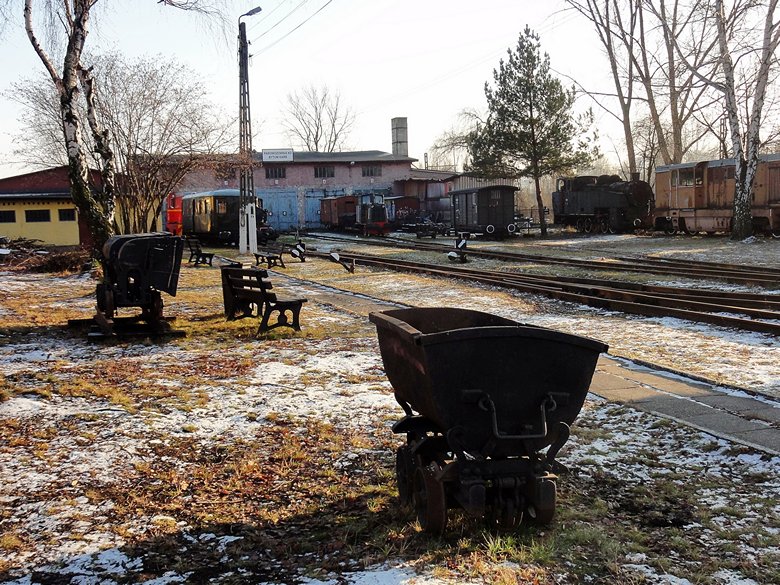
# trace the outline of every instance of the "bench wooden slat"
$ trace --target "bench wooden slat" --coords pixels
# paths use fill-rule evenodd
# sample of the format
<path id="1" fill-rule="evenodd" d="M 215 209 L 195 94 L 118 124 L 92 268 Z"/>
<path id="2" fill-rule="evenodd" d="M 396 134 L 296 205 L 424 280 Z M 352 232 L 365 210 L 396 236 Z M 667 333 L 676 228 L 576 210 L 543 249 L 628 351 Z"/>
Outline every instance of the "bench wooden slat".
<path id="1" fill-rule="evenodd" d="M 185 239 L 190 252 L 190 256 L 188 263 L 194 262 L 196 266 L 200 264 L 207 264 L 212 267 L 214 253 L 203 252 L 199 241 L 196 237 L 188 236 Z"/>
<path id="2" fill-rule="evenodd" d="M 257 334 L 265 332 L 280 326 L 288 326 L 300 332 L 299 316 L 303 304 L 308 300 L 304 298 L 278 298 L 276 294 L 269 292 L 273 287 L 271 282 L 267 280 L 268 274 L 265 269 L 250 268 L 222 267 L 223 299 L 227 321 L 256 315 L 261 319 Z M 275 322 L 271 323 L 270 318 L 276 314 Z"/>

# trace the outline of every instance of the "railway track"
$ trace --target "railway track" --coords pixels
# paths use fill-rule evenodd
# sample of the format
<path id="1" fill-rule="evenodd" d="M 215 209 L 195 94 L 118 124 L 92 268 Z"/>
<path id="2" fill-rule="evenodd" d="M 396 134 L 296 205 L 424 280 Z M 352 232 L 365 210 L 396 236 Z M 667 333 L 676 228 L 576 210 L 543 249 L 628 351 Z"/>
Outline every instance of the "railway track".
<path id="1" fill-rule="evenodd" d="M 513 262 L 556 265 L 602 271 L 671 275 L 682 278 L 714 280 L 721 280 L 729 283 L 770 288 L 780 288 L 780 269 L 766 267 L 748 266 L 687 260 L 663 259 L 648 257 L 637 258 L 623 257 L 601 260 L 590 260 L 574 258 L 561 258 L 543 255 L 469 248 L 466 251 L 469 256 Z M 412 242 L 399 238 L 348 239 L 319 234 L 306 236 L 323 240 L 372 245 L 445 253 L 454 250 L 452 246 L 427 242 Z"/>
<path id="2" fill-rule="evenodd" d="M 499 271 L 480 270 L 386 258 L 378 256 L 340 252 L 341 261 L 383 269 L 418 273 L 457 279 L 506 288 L 609 310 L 654 317 L 665 316 L 780 336 L 780 295 L 743 293 L 648 285 L 599 279 L 552 276 L 537 276 Z M 329 253 L 310 251 L 307 255 L 328 259 Z"/>

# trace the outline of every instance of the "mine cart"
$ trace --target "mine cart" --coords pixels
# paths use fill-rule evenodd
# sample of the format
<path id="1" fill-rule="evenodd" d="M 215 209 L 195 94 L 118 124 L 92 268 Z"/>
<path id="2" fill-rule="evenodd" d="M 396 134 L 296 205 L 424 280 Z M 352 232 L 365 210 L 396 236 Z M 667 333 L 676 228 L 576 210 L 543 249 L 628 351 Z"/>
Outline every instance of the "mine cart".
<path id="1" fill-rule="evenodd" d="M 483 312 L 449 308 L 413 308 L 371 313 L 369 319 L 376 325 L 382 359 L 395 396 L 407 415 L 393 425 L 393 431 L 407 436 L 407 442 L 397 450 L 396 471 L 400 501 L 404 505 L 414 505 L 421 527 L 431 533 L 442 533 L 446 526 L 448 508 L 461 507 L 473 516 L 485 516 L 491 525 L 504 529 L 515 528 L 525 516 L 542 524 L 552 520 L 556 504 L 556 454 L 569 438 L 569 428 L 584 403 L 599 354 L 609 348 L 601 342 L 540 327 L 526 325 Z"/>
<path id="2" fill-rule="evenodd" d="M 161 291 L 175 297 L 177 289 L 180 267 L 184 243 L 182 238 L 168 233 L 148 233 L 144 234 L 119 235 L 109 238 L 103 246 L 104 266 L 106 271 L 104 282 L 97 286 L 97 313 L 95 320 L 104 334 L 116 333 L 115 326 L 119 322 L 115 317 L 118 307 L 139 307 L 142 314 L 123 322 L 123 324 L 144 322 L 149 333 L 166 332 Z"/>

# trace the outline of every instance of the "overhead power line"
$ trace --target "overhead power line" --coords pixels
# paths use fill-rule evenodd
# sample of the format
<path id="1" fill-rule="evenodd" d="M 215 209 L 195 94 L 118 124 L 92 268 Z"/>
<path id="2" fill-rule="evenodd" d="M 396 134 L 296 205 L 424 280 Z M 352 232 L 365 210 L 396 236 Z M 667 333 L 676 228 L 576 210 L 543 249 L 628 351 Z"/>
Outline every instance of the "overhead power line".
<path id="1" fill-rule="evenodd" d="M 261 54 L 274 46 L 289 36 L 298 29 L 302 26 L 308 22 L 318 14 L 326 7 L 333 2 L 333 0 L 329 0 L 315 12 L 291 30 L 281 37 L 272 43 L 264 47 L 255 53 L 253 54 Z"/>
<path id="2" fill-rule="evenodd" d="M 282 23 L 291 16 L 305 4 L 310 0 L 303 0 L 289 12 L 274 24 L 256 37 L 255 36 L 255 40 L 261 38 L 270 32 Z"/>

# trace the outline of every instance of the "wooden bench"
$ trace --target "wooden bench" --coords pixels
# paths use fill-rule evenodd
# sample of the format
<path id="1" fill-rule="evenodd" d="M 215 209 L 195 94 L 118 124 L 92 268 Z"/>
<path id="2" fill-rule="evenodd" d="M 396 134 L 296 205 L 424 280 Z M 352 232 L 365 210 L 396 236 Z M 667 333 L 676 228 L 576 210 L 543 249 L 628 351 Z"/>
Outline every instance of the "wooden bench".
<path id="1" fill-rule="evenodd" d="M 265 269 L 251 268 L 241 268 L 226 266 L 221 268 L 223 296 L 226 317 L 228 321 L 252 316 L 256 316 L 261 319 L 257 334 L 263 333 L 284 325 L 300 332 L 300 312 L 303 304 L 308 300 L 304 298 L 278 298 L 276 294 L 271 291 L 273 287 L 268 279 L 268 274 Z M 271 323 L 271 317 L 276 314 L 275 322 Z"/>
<path id="2" fill-rule="evenodd" d="M 305 244 L 300 241 L 294 245 L 292 245 L 274 242 L 270 242 L 259 248 L 254 254 L 256 261 L 256 267 L 262 263 L 266 264 L 267 269 L 277 266 L 282 268 L 286 268 L 283 258 L 283 253 L 288 253 L 294 258 L 298 258 L 301 262 L 305 262 Z"/>
<path id="3" fill-rule="evenodd" d="M 190 253 L 190 257 L 188 263 L 194 262 L 196 266 L 200 264 L 207 264 L 211 267 L 215 253 L 207 253 L 202 250 L 199 240 L 195 237 L 189 236 L 185 238 Z"/>

